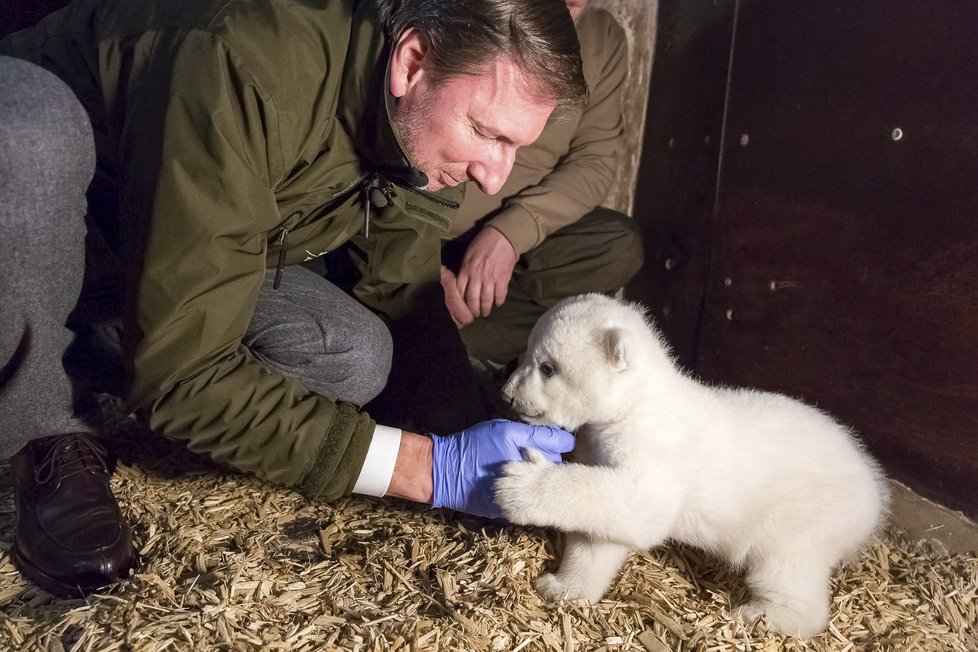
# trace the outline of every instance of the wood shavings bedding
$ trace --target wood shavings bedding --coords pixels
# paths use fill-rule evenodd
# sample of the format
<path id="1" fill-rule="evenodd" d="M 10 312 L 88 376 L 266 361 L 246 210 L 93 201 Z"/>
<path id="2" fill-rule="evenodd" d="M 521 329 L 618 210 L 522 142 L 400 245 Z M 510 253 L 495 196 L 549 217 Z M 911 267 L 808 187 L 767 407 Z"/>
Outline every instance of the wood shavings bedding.
<path id="1" fill-rule="evenodd" d="M 744 586 L 736 573 L 700 551 L 668 546 L 632 556 L 607 598 L 594 605 L 584 602 L 544 603 L 531 588 L 535 578 L 559 560 L 560 534 L 543 530 L 509 527 L 400 501 L 350 497 L 328 505 L 307 502 L 296 493 L 212 466 L 177 449 L 164 448 L 118 468 L 112 484 L 132 524 L 144 563 L 137 574 L 109 592 L 73 600 L 56 599 L 23 581 L 8 558 L 15 524 L 12 491 L 5 467 L 0 472 L 0 650 L 160 651 L 165 650 L 349 650 L 359 652 L 398 650 L 511 650 L 571 652 L 577 650 L 815 651 L 878 650 L 966 651 L 978 649 L 978 555 L 947 555 L 937 546 L 890 531 L 834 574 L 832 621 L 828 630 L 808 642 L 768 633 L 762 623 L 748 628 L 730 617 L 730 606 L 744 599 Z"/>

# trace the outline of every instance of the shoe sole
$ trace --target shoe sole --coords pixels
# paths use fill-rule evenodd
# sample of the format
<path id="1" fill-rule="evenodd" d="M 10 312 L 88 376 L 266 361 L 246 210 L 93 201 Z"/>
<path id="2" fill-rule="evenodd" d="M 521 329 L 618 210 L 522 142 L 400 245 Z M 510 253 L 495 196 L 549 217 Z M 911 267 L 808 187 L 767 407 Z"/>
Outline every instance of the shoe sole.
<path id="1" fill-rule="evenodd" d="M 37 586 L 51 594 L 60 597 L 82 597 L 110 585 L 128 578 L 128 576 L 115 579 L 107 582 L 88 585 L 83 585 L 76 583 L 70 584 L 50 576 L 31 564 L 20 552 L 15 542 L 11 549 L 11 558 L 15 565 L 23 576 Z M 130 570 L 136 566 L 138 553 L 133 548 L 133 556 L 126 570 Z"/>

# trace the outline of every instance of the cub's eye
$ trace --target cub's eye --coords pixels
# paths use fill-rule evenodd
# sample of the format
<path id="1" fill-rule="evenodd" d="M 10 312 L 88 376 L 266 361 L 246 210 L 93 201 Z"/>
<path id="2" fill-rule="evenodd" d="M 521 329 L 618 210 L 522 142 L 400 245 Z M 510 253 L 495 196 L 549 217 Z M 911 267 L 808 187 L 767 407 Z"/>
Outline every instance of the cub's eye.
<path id="1" fill-rule="evenodd" d="M 547 363 L 541 363 L 540 370 L 543 375 L 548 378 L 553 376 L 556 370 L 551 364 Z"/>

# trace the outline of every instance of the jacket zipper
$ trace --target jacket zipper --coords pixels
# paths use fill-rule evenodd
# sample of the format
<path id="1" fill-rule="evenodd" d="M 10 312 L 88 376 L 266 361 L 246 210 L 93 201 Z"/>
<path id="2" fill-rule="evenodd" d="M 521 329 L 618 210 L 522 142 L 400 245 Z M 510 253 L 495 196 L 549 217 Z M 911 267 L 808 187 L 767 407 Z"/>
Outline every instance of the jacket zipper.
<path id="1" fill-rule="evenodd" d="M 278 238 L 277 243 L 280 248 L 277 261 L 276 271 L 273 283 L 273 289 L 279 289 L 283 273 L 286 250 L 287 237 L 290 231 L 302 217 L 302 211 L 296 211 L 291 214 L 286 219 L 281 225 Z"/>
<path id="2" fill-rule="evenodd" d="M 302 217 L 302 211 L 295 211 L 286 218 L 280 226 L 276 242 L 280 248 L 277 260 L 276 270 L 273 285 L 273 289 L 279 289 L 283 275 L 287 241 L 289 232 L 295 227 Z M 362 183 L 369 175 L 361 175 L 346 187 L 340 191 L 331 196 L 330 200 L 337 198 L 350 192 Z"/>
<path id="3" fill-rule="evenodd" d="M 381 209 L 391 202 L 394 184 L 437 205 L 454 210 L 459 208 L 460 204 L 443 198 L 435 194 L 410 185 L 389 180 L 383 175 L 376 172 L 360 176 L 343 189 L 333 195 L 333 199 L 349 193 L 359 186 L 362 196 L 361 202 L 364 215 L 364 237 L 369 238 L 370 212 L 371 204 Z M 283 274 L 288 234 L 302 217 L 302 211 L 295 211 L 281 224 L 277 240 L 279 251 L 273 285 L 273 289 L 279 289 Z"/>
<path id="4" fill-rule="evenodd" d="M 287 237 L 289 230 L 289 226 L 283 226 L 281 230 L 278 242 L 280 249 L 278 257 L 276 271 L 272 288 L 277 290 L 280 286 L 283 272 L 285 255 L 285 249 Z"/>
<path id="5" fill-rule="evenodd" d="M 411 192 L 419 195 L 434 203 L 446 208 L 454 209 L 458 209 L 460 205 L 459 203 L 445 199 L 433 193 L 408 185 L 397 183 L 397 185 L 406 189 Z"/>
<path id="6" fill-rule="evenodd" d="M 363 232 L 365 238 L 369 238 L 370 218 L 371 206 L 378 208 L 383 208 L 390 204 L 394 195 L 394 185 L 424 198 L 437 205 L 454 210 L 459 208 L 459 203 L 445 199 L 435 194 L 395 180 L 391 180 L 378 173 L 374 173 L 365 177 L 361 186 L 361 201 L 364 218 L 364 225 Z"/>
<path id="7" fill-rule="evenodd" d="M 394 180 L 390 180 L 382 174 L 374 172 L 360 176 L 342 190 L 334 194 L 332 198 L 339 197 L 353 190 L 358 186 L 362 186 L 369 179 L 375 178 L 405 189 L 445 208 L 456 209 L 460 207 L 460 203 L 445 199 L 431 192 Z"/>

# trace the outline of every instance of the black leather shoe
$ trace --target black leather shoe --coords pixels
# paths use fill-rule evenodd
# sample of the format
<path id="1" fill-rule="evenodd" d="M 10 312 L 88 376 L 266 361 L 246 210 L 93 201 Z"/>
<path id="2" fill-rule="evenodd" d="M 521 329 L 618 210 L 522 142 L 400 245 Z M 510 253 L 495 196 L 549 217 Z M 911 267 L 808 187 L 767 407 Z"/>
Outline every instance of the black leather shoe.
<path id="1" fill-rule="evenodd" d="M 16 510 L 16 534 L 11 558 L 25 577 L 50 593 L 61 596 L 75 596 L 88 593 L 126 578 L 138 562 L 138 555 L 133 546 L 130 529 L 123 517 L 110 487 L 111 472 L 105 448 L 90 434 L 70 433 L 31 440 L 11 460 L 11 473 L 14 485 Z"/>

